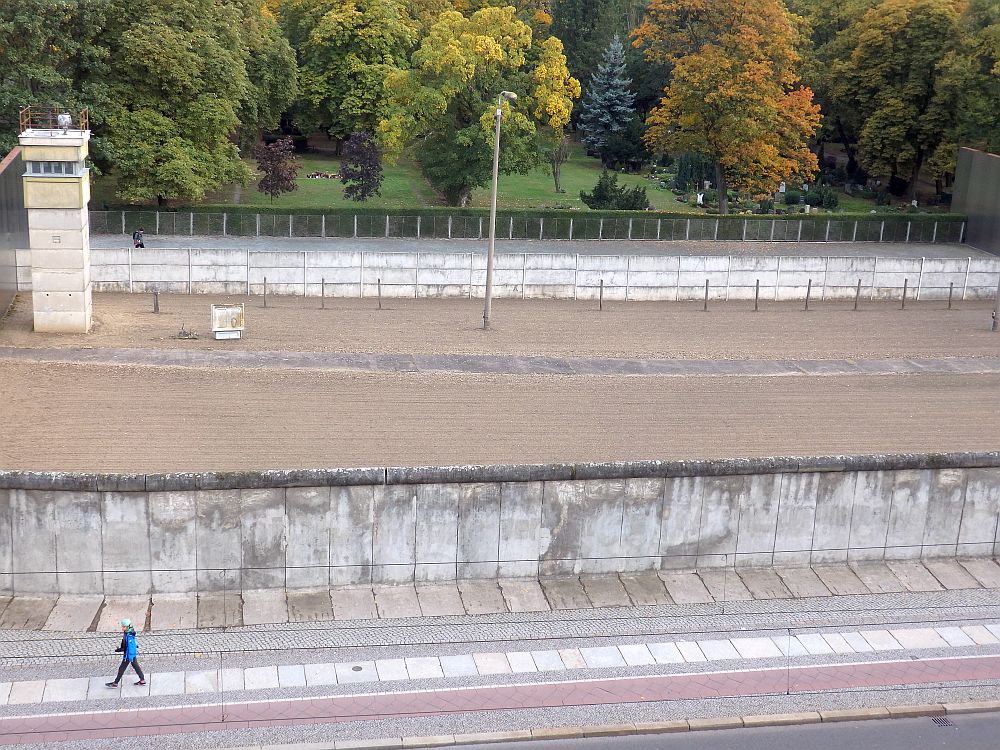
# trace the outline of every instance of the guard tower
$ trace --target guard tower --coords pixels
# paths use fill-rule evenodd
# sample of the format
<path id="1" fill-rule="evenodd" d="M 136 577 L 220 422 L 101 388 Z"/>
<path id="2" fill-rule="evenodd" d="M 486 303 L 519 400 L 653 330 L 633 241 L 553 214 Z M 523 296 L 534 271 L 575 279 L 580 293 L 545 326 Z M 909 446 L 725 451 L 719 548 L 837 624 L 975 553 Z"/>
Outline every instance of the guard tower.
<path id="1" fill-rule="evenodd" d="M 23 177 L 24 205 L 27 213 L 32 270 L 32 291 L 34 330 L 39 332 L 86 333 L 90 331 L 92 316 L 88 204 L 90 197 L 89 172 L 85 165 L 90 135 L 87 110 L 72 114 L 55 108 L 29 106 L 20 111 L 20 141 L 25 172 Z"/>

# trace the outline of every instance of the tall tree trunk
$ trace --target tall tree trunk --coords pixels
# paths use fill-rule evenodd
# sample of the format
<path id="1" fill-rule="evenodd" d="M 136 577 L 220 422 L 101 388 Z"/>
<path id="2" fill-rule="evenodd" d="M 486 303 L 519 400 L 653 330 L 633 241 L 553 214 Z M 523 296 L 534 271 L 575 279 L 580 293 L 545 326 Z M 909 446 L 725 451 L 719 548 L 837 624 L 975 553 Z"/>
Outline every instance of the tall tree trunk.
<path id="1" fill-rule="evenodd" d="M 835 121 L 836 128 L 842 145 L 848 158 L 847 169 L 848 175 L 854 175 L 859 167 L 856 158 L 856 150 L 850 142 L 845 128 L 839 116 Z"/>
<path id="2" fill-rule="evenodd" d="M 719 160 L 715 160 L 715 166 L 716 188 L 718 193 L 719 209 L 720 214 L 728 214 L 728 204 L 727 185 L 723 166 Z"/>
<path id="3" fill-rule="evenodd" d="M 561 186 L 561 164 L 566 161 L 567 155 L 567 138 L 564 134 L 552 149 L 550 155 L 550 160 L 556 193 L 563 193 L 565 192 Z"/>
<path id="4" fill-rule="evenodd" d="M 913 169 L 911 173 L 908 191 L 908 196 L 911 201 L 916 199 L 919 176 L 924 159 L 924 150 L 918 148 L 916 154 Z"/>

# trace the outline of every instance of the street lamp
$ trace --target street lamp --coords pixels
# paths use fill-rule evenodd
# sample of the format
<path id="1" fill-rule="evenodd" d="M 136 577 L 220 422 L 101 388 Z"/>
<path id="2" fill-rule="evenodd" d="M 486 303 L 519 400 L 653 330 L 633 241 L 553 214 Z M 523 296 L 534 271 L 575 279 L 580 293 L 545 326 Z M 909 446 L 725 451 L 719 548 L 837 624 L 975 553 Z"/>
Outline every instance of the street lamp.
<path id="1" fill-rule="evenodd" d="M 484 330 L 489 328 L 491 313 L 493 272 L 495 248 L 495 233 L 497 198 L 500 136 L 500 128 L 502 116 L 502 110 L 501 105 L 504 98 L 514 102 L 517 98 L 516 93 L 508 91 L 501 91 L 498 97 L 495 115 L 495 131 L 489 230 L 489 242 L 488 247 L 483 325 Z"/>

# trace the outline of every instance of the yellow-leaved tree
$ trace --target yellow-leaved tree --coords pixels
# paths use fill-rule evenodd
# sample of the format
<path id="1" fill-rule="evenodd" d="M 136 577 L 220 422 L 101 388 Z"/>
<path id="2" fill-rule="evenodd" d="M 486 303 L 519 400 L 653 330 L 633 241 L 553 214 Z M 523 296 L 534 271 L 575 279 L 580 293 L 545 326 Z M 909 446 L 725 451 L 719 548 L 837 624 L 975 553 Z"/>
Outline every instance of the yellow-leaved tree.
<path id="1" fill-rule="evenodd" d="M 518 94 L 518 100 L 512 105 L 504 100 L 500 168 L 503 173 L 525 172 L 539 164 L 539 125 L 560 133 L 569 120 L 573 99 L 579 96 L 579 83 L 569 75 L 560 41 L 550 37 L 536 40 L 529 25 L 518 17 L 517 9 L 509 7 L 483 7 L 467 16 L 455 10 L 442 13 L 412 55 L 409 68 L 392 72 L 386 79 L 385 115 L 378 124 L 378 140 L 387 158 L 394 159 L 410 144 L 425 176 L 450 204 L 466 206 L 474 189 L 488 183 L 491 176 L 494 117 L 498 93 L 505 90 Z"/>
<path id="2" fill-rule="evenodd" d="M 656 152 L 696 152 L 714 161 L 720 213 L 728 213 L 727 192 L 729 185 L 758 197 L 773 194 L 781 181 L 796 177 L 807 179 L 815 173 L 818 161 L 807 144 L 820 125 L 819 107 L 813 103 L 812 90 L 799 84 L 801 20 L 789 13 L 781 0 L 650 0 L 643 23 L 633 32 L 634 45 L 643 48 L 647 59 L 672 64 L 672 74 L 660 102 L 647 118 L 646 144 Z"/>

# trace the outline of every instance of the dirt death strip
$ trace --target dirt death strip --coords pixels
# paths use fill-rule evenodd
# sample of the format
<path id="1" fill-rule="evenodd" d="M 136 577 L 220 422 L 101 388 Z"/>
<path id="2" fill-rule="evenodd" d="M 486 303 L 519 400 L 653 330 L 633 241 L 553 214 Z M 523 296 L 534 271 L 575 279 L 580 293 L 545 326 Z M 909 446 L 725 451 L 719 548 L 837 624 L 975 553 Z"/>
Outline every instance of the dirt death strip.
<path id="1" fill-rule="evenodd" d="M 1000 435 L 1000 375 L 932 375 L 756 378 L 752 377 L 694 378 L 541 376 L 482 376 L 64 365 L 0 362 L 0 466 L 8 469 L 143 472 L 350 466 L 533 462 L 907 451 L 996 450 Z"/>

